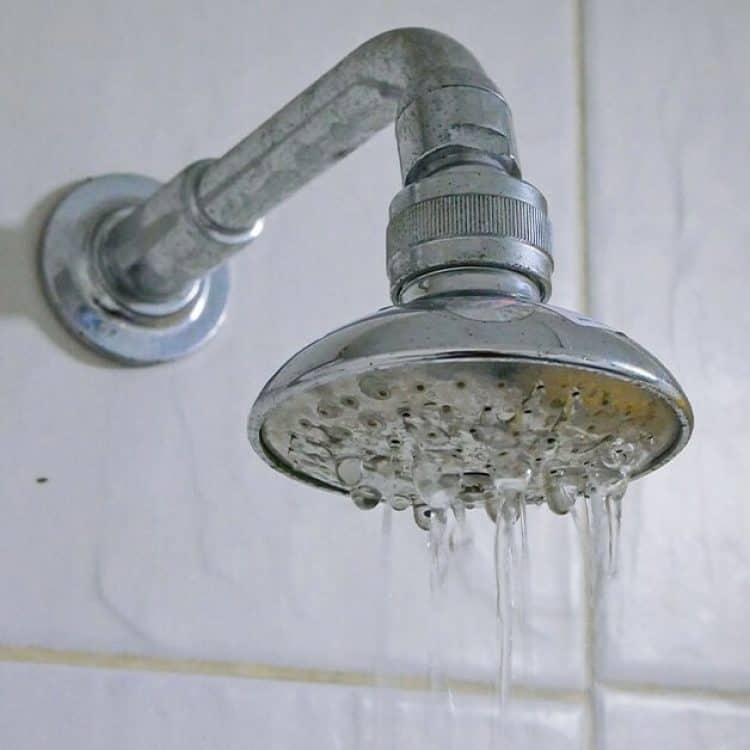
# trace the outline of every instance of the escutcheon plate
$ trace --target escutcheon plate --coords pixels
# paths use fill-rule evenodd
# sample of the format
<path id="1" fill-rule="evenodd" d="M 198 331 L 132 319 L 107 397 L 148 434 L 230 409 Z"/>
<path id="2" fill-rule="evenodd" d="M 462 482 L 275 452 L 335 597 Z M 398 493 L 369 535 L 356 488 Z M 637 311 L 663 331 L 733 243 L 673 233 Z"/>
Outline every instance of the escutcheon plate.
<path id="1" fill-rule="evenodd" d="M 134 309 L 111 292 L 99 270 L 96 241 L 97 231 L 107 219 L 148 199 L 160 185 L 158 181 L 138 175 L 114 174 L 89 179 L 75 186 L 60 202 L 51 214 L 42 236 L 40 266 L 45 293 L 60 320 L 81 342 L 105 356 L 128 365 L 146 365 L 173 360 L 193 352 L 214 335 L 225 315 L 229 289 L 229 271 L 225 264 L 197 282 L 184 303 L 178 307 L 155 307 L 153 311 Z"/>

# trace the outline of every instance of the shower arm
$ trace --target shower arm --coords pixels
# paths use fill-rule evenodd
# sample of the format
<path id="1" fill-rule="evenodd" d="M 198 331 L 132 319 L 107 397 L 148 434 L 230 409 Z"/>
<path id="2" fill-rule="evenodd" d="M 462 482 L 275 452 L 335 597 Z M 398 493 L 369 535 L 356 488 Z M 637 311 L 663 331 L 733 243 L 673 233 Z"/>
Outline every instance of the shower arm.
<path id="1" fill-rule="evenodd" d="M 470 284 L 483 285 L 483 273 L 491 269 L 496 277 L 492 283 L 527 296 L 546 300 L 552 266 L 545 198 L 521 178 L 509 107 L 470 52 L 446 35 L 423 29 L 401 29 L 383 33 L 360 46 L 222 157 L 193 163 L 164 185 L 133 175 L 109 175 L 86 181 L 61 202 L 48 223 L 42 246 L 42 267 L 46 293 L 64 323 L 90 347 L 130 365 L 174 359 L 193 350 L 211 336 L 223 318 L 228 289 L 226 259 L 260 235 L 264 214 L 394 120 L 404 188 L 392 205 L 388 239 L 389 271 L 395 303 L 417 295 L 413 281 L 451 267 L 470 271 Z M 501 239 L 502 248 L 484 248 L 491 239 Z M 470 242 L 463 250 L 456 245 L 459 235 Z M 450 248 L 435 246 L 448 237 L 453 240 Z M 453 168 L 473 166 L 472 176 Z M 418 251 L 432 248 L 431 260 Z"/>

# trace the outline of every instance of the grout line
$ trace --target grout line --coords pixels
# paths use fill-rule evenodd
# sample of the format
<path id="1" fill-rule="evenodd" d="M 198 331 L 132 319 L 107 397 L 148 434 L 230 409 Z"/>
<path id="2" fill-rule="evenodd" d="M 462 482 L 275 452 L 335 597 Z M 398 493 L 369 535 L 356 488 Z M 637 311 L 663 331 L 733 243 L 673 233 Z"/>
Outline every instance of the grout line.
<path id="1" fill-rule="evenodd" d="M 586 37 L 586 15 L 587 0 L 573 0 L 574 10 L 574 53 L 577 125 L 576 132 L 576 150 L 577 154 L 576 175 L 577 205 L 577 220 L 579 232 L 578 276 L 579 286 L 579 308 L 584 314 L 591 315 L 590 241 L 589 232 L 589 188 L 588 184 L 589 166 L 588 139 L 588 108 L 585 41 Z"/>
<path id="2" fill-rule="evenodd" d="M 585 314 L 591 314 L 590 264 L 589 259 L 590 244 L 588 216 L 589 210 L 588 177 L 587 79 L 586 74 L 586 0 L 573 0 L 573 47 L 575 71 L 576 135 L 577 158 L 576 163 L 577 221 L 579 234 L 578 273 L 579 290 L 578 297 L 578 308 Z M 584 610 L 584 655 L 587 683 L 585 693 L 585 729 L 584 747 L 588 750 L 595 750 L 599 744 L 596 695 L 596 653 L 595 632 L 596 618 L 595 603 L 590 596 L 593 571 L 590 562 L 582 559 L 583 571 L 582 578 Z"/>
<path id="3" fill-rule="evenodd" d="M 0 663 L 17 663 L 172 674 L 221 677 L 357 687 L 377 687 L 373 673 L 247 663 L 227 662 L 206 660 L 152 657 L 122 654 L 69 651 L 37 647 L 0 647 Z M 520 685 L 513 685 L 512 697 L 518 700 L 535 700 L 566 703 L 580 703 L 584 698 L 583 691 Z M 390 688 L 414 692 L 427 692 L 431 689 L 427 677 L 404 675 L 392 675 L 388 680 Z M 448 688 L 452 691 L 461 694 L 494 696 L 494 684 L 480 681 L 448 680 Z"/>
<path id="4" fill-rule="evenodd" d="M 349 671 L 208 660 L 153 657 L 124 654 L 71 651 L 29 646 L 24 647 L 0 646 L 0 663 L 22 663 L 43 666 L 59 666 L 196 676 L 218 677 L 360 687 L 376 687 L 374 676 L 368 672 Z M 707 688 L 650 683 L 605 680 L 597 683 L 598 687 L 625 694 L 647 697 L 677 698 L 710 701 L 729 701 L 745 705 L 750 704 L 750 689 Z M 590 691 L 515 684 L 512 688 L 512 697 L 517 700 L 542 701 L 572 704 L 587 703 Z M 462 694 L 494 696 L 495 688 L 492 683 L 464 680 L 448 680 L 448 686 L 451 691 Z M 394 675 L 389 678 L 389 687 L 410 692 L 429 692 L 429 679 L 420 676 Z"/>
<path id="5" fill-rule="evenodd" d="M 739 689 L 715 688 L 710 689 L 697 687 L 683 686 L 670 686 L 651 683 L 646 683 L 615 681 L 605 681 L 599 684 L 610 691 L 628 695 L 637 695 L 643 697 L 652 697 L 690 699 L 698 701 L 714 702 L 718 701 L 731 702 L 746 705 L 750 705 L 750 692 Z"/>

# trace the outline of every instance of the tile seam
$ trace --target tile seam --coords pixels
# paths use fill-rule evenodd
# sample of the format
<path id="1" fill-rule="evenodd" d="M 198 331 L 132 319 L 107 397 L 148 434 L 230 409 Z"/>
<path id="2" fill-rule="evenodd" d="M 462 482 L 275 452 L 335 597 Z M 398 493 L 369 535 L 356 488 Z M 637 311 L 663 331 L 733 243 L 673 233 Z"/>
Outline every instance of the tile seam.
<path id="1" fill-rule="evenodd" d="M 578 298 L 579 310 L 588 315 L 592 313 L 591 284 L 590 272 L 589 199 L 588 107 L 585 38 L 586 30 L 587 0 L 573 0 L 575 17 L 574 27 L 574 43 L 576 90 L 576 167 L 577 219 L 579 237 L 578 270 Z"/>
<path id="2" fill-rule="evenodd" d="M 64 666 L 97 669 L 234 678 L 362 687 L 376 687 L 374 675 L 368 672 L 285 666 L 256 663 L 154 657 L 101 652 L 70 651 L 31 646 L 0 646 L 0 663 L 22 663 L 43 666 Z M 517 699 L 551 701 L 561 703 L 580 703 L 585 696 L 581 690 L 525 685 L 513 685 L 512 696 Z M 429 681 L 427 676 L 396 674 L 388 677 L 389 687 L 412 692 L 429 691 Z M 495 687 L 489 682 L 462 680 L 448 680 L 449 689 L 457 693 L 493 696 Z"/>
<path id="3" fill-rule="evenodd" d="M 576 176 L 578 243 L 578 309 L 586 315 L 591 313 L 589 256 L 588 189 L 588 166 L 587 92 L 585 40 L 586 32 L 586 0 L 573 0 L 573 40 L 575 88 L 576 136 Z M 585 707 L 584 721 L 586 726 L 583 744 L 586 750 L 596 750 L 599 744 L 596 707 L 596 647 L 595 640 L 596 606 L 589 598 L 591 572 L 583 559 L 583 572 L 581 584 L 583 588 L 584 616 L 584 658 L 586 674 Z"/>
<path id="4" fill-rule="evenodd" d="M 237 662 L 155 657 L 107 652 L 92 652 L 54 649 L 32 646 L 0 646 L 0 663 L 24 663 L 42 666 L 60 666 L 200 676 L 208 676 L 340 685 L 355 687 L 375 687 L 375 678 L 368 672 L 286 666 L 249 662 Z M 686 698 L 710 701 L 730 701 L 750 703 L 750 689 L 710 688 L 695 686 L 630 681 L 602 680 L 597 682 L 596 688 L 647 697 Z M 554 701 L 564 703 L 580 703 L 586 700 L 588 690 L 559 688 L 524 684 L 513 686 L 513 694 L 516 699 Z M 425 691 L 429 688 L 427 676 L 403 675 L 389 677 L 389 686 L 409 691 Z M 493 684 L 480 681 L 449 680 L 449 688 L 457 692 L 491 696 L 494 691 Z"/>
<path id="5" fill-rule="evenodd" d="M 708 702 L 731 702 L 745 704 L 750 704 L 750 684 L 746 690 L 725 688 L 708 688 L 688 685 L 680 686 L 654 683 L 629 681 L 608 681 L 599 681 L 598 687 L 613 692 L 629 695 L 637 695 L 644 698 L 651 697 L 679 699 L 690 699 Z"/>

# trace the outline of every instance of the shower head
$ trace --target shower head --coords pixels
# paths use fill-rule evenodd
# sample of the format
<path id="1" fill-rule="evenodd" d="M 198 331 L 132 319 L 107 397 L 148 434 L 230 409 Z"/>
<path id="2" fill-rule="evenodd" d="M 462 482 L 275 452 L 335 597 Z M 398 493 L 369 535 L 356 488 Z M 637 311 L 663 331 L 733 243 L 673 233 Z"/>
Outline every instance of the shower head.
<path id="1" fill-rule="evenodd" d="M 385 500 L 398 509 L 413 507 L 418 525 L 428 528 L 430 508 L 483 505 L 496 514 L 498 493 L 509 487 L 525 503 L 546 503 L 556 513 L 567 513 L 580 496 L 622 494 L 628 481 L 661 466 L 684 446 L 692 429 L 692 412 L 683 391 L 664 365 L 626 336 L 580 315 L 544 304 L 551 291 L 551 236 L 545 199 L 534 187 L 492 164 L 445 165 L 409 184 L 392 200 L 387 238 L 387 266 L 394 306 L 334 331 L 293 356 L 271 379 L 250 411 L 249 438 L 256 451 L 275 469 L 314 486 L 350 494 L 360 508 L 373 508 Z"/>
<path id="2" fill-rule="evenodd" d="M 253 447 L 272 467 L 296 479 L 334 491 L 350 493 L 360 507 L 374 507 L 384 498 L 399 508 L 424 504 L 426 475 L 428 495 L 450 490 L 468 507 L 484 502 L 500 480 L 523 479 L 526 502 L 547 502 L 555 512 L 566 512 L 578 493 L 597 492 L 627 477 L 639 477 L 668 461 L 688 440 L 692 423 L 691 409 L 680 387 L 665 367 L 628 337 L 576 314 L 529 300 L 495 295 L 441 295 L 386 309 L 334 331 L 296 354 L 270 379 L 251 411 L 248 434 Z"/>

